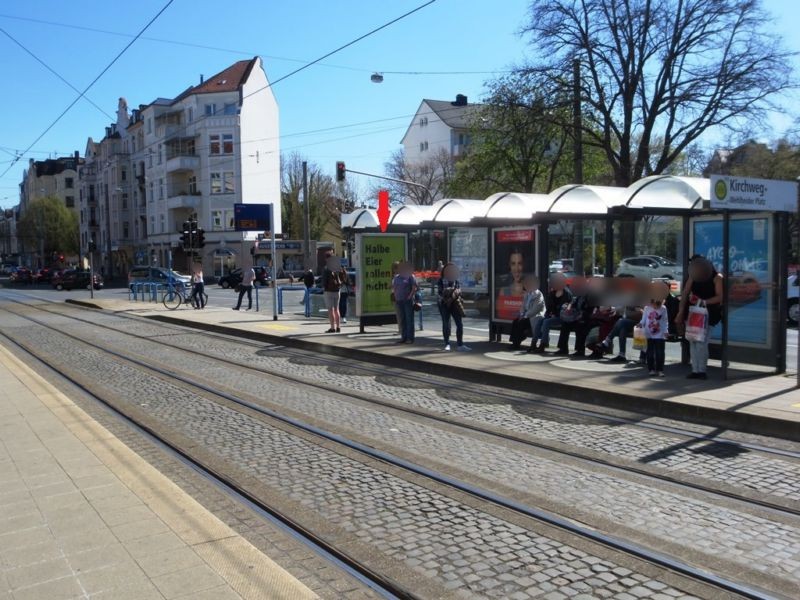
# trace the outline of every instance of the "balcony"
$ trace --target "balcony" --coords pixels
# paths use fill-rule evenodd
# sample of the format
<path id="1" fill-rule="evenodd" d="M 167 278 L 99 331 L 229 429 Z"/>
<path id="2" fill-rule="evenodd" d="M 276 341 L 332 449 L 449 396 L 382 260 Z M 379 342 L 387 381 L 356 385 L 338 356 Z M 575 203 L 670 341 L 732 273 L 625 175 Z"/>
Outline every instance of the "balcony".
<path id="1" fill-rule="evenodd" d="M 178 194 L 167 198 L 167 210 L 184 209 L 198 209 L 201 205 L 202 197 L 198 195 Z"/>
<path id="2" fill-rule="evenodd" d="M 168 173 L 173 172 L 181 172 L 198 170 L 200 166 L 200 156 L 186 154 L 184 155 L 178 155 L 167 159 L 166 166 L 166 170 Z"/>

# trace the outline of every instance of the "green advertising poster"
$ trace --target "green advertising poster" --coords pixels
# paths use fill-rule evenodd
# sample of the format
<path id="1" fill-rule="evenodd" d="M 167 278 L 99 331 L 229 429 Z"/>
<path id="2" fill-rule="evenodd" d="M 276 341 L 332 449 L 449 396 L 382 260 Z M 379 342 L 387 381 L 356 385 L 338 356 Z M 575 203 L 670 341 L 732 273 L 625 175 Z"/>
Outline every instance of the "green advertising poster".
<path id="1" fill-rule="evenodd" d="M 358 238 L 357 302 L 358 316 L 388 314 L 394 314 L 395 310 L 391 298 L 392 262 L 406 259 L 406 250 L 407 238 L 406 234 L 361 234 Z"/>

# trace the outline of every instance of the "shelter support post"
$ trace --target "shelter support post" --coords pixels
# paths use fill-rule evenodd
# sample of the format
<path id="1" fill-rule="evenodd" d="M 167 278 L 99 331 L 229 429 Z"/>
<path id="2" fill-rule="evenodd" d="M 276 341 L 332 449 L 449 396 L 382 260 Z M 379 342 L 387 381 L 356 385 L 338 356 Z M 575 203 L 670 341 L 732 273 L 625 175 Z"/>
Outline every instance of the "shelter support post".
<path id="1" fill-rule="evenodd" d="M 776 234 L 773 241 L 773 252 L 776 259 L 774 267 L 771 274 L 772 280 L 776 282 L 777 302 L 774 306 L 777 310 L 773 315 L 772 323 L 773 327 L 773 334 L 778 350 L 776 354 L 776 373 L 785 373 L 787 365 L 787 330 L 786 325 L 788 313 L 788 283 L 787 279 L 789 254 L 787 250 L 791 247 L 791 242 L 788 224 L 788 213 L 778 212 L 773 217 Z"/>
<path id="2" fill-rule="evenodd" d="M 688 216 L 682 217 L 682 263 L 683 281 L 681 281 L 681 293 L 683 292 L 683 288 L 688 278 L 688 268 L 690 253 L 690 233 L 691 222 Z M 687 341 L 681 341 L 681 362 L 685 365 L 690 363 L 689 347 Z"/>
<path id="3" fill-rule="evenodd" d="M 614 250 L 615 246 L 614 233 L 614 222 L 612 218 L 607 217 L 605 221 L 605 258 L 604 273 L 606 277 L 611 277 L 614 273 Z"/>
<path id="4" fill-rule="evenodd" d="M 721 360 L 722 376 L 723 380 L 728 380 L 728 358 L 729 354 L 728 350 L 729 330 L 727 314 L 729 310 L 728 304 L 729 298 L 730 272 L 730 211 L 724 209 L 723 214 L 723 248 L 722 267 L 724 280 L 723 285 L 722 312 L 723 316 L 722 323 Z"/>
<path id="5" fill-rule="evenodd" d="M 543 223 L 538 226 L 537 233 L 537 261 L 536 268 L 540 281 L 540 288 L 546 296 L 549 287 L 549 267 L 550 263 L 549 252 L 549 224 Z"/>

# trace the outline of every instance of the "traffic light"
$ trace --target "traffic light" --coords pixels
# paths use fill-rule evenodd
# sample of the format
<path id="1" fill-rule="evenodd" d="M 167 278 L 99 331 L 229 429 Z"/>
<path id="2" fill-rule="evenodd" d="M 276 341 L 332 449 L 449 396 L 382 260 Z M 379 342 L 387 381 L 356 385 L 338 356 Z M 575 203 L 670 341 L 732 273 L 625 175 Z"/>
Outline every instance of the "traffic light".
<path id="1" fill-rule="evenodd" d="M 336 164 L 336 181 L 341 182 L 345 181 L 346 173 L 346 169 L 345 162 L 339 160 Z"/>
<path id="2" fill-rule="evenodd" d="M 91 239 L 88 244 L 88 251 L 90 252 L 94 252 L 97 250 L 97 246 L 95 240 Z"/>
<path id="3" fill-rule="evenodd" d="M 204 229 L 200 228 L 196 230 L 196 242 L 195 246 L 199 249 L 205 247 L 205 234 Z"/>
<path id="4" fill-rule="evenodd" d="M 186 250 L 191 247 L 191 225 L 190 221 L 184 221 L 182 226 L 180 239 L 183 249 Z"/>

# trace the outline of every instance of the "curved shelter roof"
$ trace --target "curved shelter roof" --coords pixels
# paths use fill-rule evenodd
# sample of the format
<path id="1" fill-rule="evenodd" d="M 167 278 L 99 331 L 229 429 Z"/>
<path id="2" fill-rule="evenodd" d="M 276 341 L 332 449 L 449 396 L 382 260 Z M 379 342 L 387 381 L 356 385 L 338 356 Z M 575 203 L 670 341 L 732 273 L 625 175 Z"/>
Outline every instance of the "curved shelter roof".
<path id="1" fill-rule="evenodd" d="M 563 186 L 547 194 L 537 194 L 506 192 L 493 194 L 484 200 L 443 199 L 430 206 L 406 205 L 393 208 L 389 224 L 406 227 L 418 227 L 425 222 L 427 228 L 432 224 L 466 224 L 477 220 L 482 226 L 488 222 L 530 221 L 540 215 L 556 215 L 561 218 L 597 215 L 599 218 L 617 210 L 628 209 L 657 212 L 662 211 L 697 211 L 703 208 L 710 195 L 710 184 L 709 179 L 658 175 L 642 179 L 626 188 L 572 184 Z M 342 215 L 341 221 L 343 229 L 378 229 L 378 219 L 373 209 L 361 209 L 348 215 Z"/>
<path id="2" fill-rule="evenodd" d="M 529 220 L 535 212 L 546 212 L 548 204 L 547 200 L 548 196 L 543 194 L 511 193 L 495 193 L 483 201 L 484 209 L 480 216 L 489 219 L 516 220 L 518 219 Z"/>
<path id="3" fill-rule="evenodd" d="M 433 204 L 431 208 L 433 213 L 431 219 L 434 223 L 468 223 L 474 218 L 483 214 L 485 204 L 485 200 L 461 199 L 443 199 Z"/>
<path id="4" fill-rule="evenodd" d="M 689 210 L 702 208 L 703 202 L 710 199 L 710 184 L 708 179 L 688 177 L 679 177 L 667 175 L 658 175 L 641 179 L 627 188 L 628 195 L 625 206 L 629 208 L 640 209 L 680 209 Z"/>

